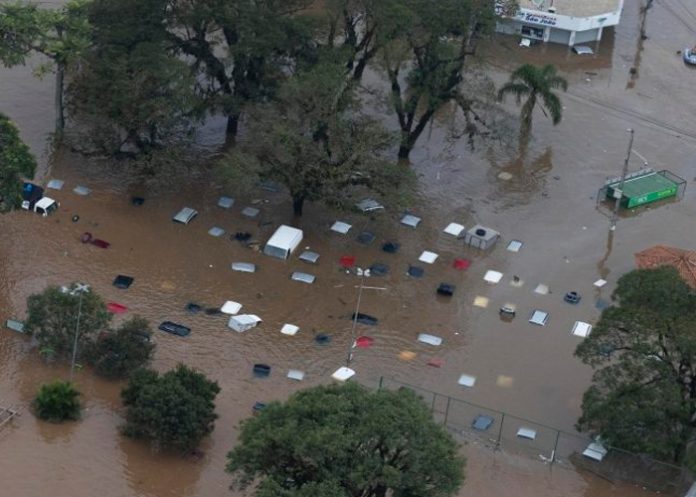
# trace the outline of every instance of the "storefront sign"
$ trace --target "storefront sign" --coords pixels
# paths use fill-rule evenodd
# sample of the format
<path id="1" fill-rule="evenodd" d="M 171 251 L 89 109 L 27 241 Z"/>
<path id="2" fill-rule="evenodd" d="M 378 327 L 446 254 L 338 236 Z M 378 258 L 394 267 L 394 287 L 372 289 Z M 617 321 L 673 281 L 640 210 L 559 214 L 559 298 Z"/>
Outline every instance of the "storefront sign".
<path id="1" fill-rule="evenodd" d="M 520 13 L 519 15 L 523 21 L 527 23 L 538 24 L 548 26 L 557 26 L 557 17 L 549 14 L 542 14 L 532 13 L 526 12 L 528 13 Z"/>

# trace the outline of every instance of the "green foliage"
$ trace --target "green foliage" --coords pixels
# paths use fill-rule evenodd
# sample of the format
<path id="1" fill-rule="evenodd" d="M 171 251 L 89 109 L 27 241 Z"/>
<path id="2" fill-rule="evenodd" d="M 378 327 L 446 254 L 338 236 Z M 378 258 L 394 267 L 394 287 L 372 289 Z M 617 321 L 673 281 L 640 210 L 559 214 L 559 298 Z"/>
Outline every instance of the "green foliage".
<path id="1" fill-rule="evenodd" d="M 87 18 L 87 10 L 90 0 L 70 0 L 61 7 L 55 8 L 42 8 L 33 3 L 19 2 L 0 5 L 0 62 L 7 66 L 25 64 L 27 56 L 38 52 L 51 62 L 38 67 L 36 74 L 41 76 L 53 69 L 56 75 L 55 101 L 56 123 L 56 132 L 58 136 L 62 133 L 65 121 L 63 100 L 65 72 L 70 72 L 90 46 L 89 32 L 90 28 Z"/>
<path id="2" fill-rule="evenodd" d="M 0 61 L 7 66 L 25 64 L 27 56 L 34 52 L 40 53 L 56 63 L 68 64 L 78 59 L 89 46 L 87 12 L 88 0 L 71 0 L 60 8 L 42 8 L 33 3 L 19 2 L 0 5 Z"/>
<path id="3" fill-rule="evenodd" d="M 590 336 L 577 347 L 576 354 L 582 361 L 596 369 L 592 384 L 583 397 L 582 416 L 578 422 L 578 428 L 600 436 L 606 443 L 631 451 L 646 453 L 658 458 L 681 462 L 694 435 L 696 423 L 696 296 L 672 266 L 655 269 L 633 271 L 621 277 L 613 296 L 616 304 L 603 312 L 600 320 Z"/>
<path id="4" fill-rule="evenodd" d="M 429 0 L 407 0 L 399 11 L 402 18 L 397 31 L 382 51 L 382 62 L 390 83 L 390 100 L 397 117 L 401 133 L 399 158 L 406 159 L 420 136 L 439 110 L 451 103 L 462 112 L 470 136 L 486 133 L 486 122 L 480 114 L 489 107 L 490 94 L 486 90 L 489 85 L 472 84 L 481 80 L 481 72 L 467 62 L 475 53 L 478 40 L 492 30 L 495 20 L 494 2 L 471 0 L 442 0 L 435 9 Z M 467 73 L 476 74 L 465 83 Z"/>
<path id="5" fill-rule="evenodd" d="M 212 432 L 216 418 L 214 400 L 220 389 L 217 383 L 209 380 L 201 373 L 180 364 L 177 368 L 162 375 L 150 370 L 139 370 L 134 373 L 122 393 L 122 401 L 127 408 L 126 423 L 123 430 L 127 436 L 148 440 L 157 448 L 188 451 L 197 447 L 202 439 Z"/>
<path id="6" fill-rule="evenodd" d="M 383 497 L 387 495 L 422 497 L 442 497 L 455 494 L 463 481 L 464 460 L 457 452 L 457 445 L 443 427 L 434 421 L 426 405 L 410 390 L 371 392 L 358 385 L 349 383 L 345 385 L 320 386 L 293 394 L 286 403 L 271 403 L 255 417 L 243 421 L 238 444 L 228 455 L 227 471 L 233 474 L 240 488 L 256 483 L 256 497 L 299 496 L 348 497 Z"/>
<path id="7" fill-rule="evenodd" d="M 89 360 L 94 365 L 96 373 L 109 378 L 125 378 L 132 372 L 149 364 L 156 345 L 150 341 L 151 331 L 147 320 L 139 316 L 135 316 L 126 321 L 116 330 L 103 333 L 89 349 Z"/>
<path id="8" fill-rule="evenodd" d="M 559 124 L 562 118 L 562 105 L 560 100 L 553 90 L 560 89 L 567 92 L 568 82 L 562 77 L 557 75 L 555 66 L 548 64 L 542 67 L 538 67 L 525 63 L 512 73 L 508 82 L 499 89 L 498 98 L 501 102 L 509 94 L 514 96 L 519 106 L 525 96 L 526 100 L 522 107 L 520 116 L 522 125 L 522 135 L 527 136 L 531 132 L 533 112 L 537 104 L 541 103 L 544 114 L 550 117 L 554 125 Z"/>
<path id="9" fill-rule="evenodd" d="M 170 51 L 163 18 L 166 2 L 157 0 L 126 0 L 118 2 L 95 0 L 89 7 L 89 19 L 92 26 L 92 49 L 85 59 L 82 69 L 69 85 L 69 107 L 77 117 L 95 130 L 90 135 L 97 146 L 107 153 L 136 155 L 149 152 L 164 145 L 168 138 L 175 137 L 181 139 L 202 116 L 203 109 L 195 91 L 195 79 L 187 64 Z"/>
<path id="10" fill-rule="evenodd" d="M 83 352 L 92 342 L 97 333 L 107 328 L 112 316 L 107 310 L 105 304 L 99 295 L 92 291 L 75 293 L 76 284 L 72 284 L 66 293 L 56 286 L 49 287 L 41 293 L 29 296 L 27 300 L 27 318 L 25 325 L 26 332 L 34 336 L 42 349 L 51 349 L 54 355 L 67 357 L 71 353 L 77 326 L 78 315 L 80 316 L 79 323 L 78 351 Z"/>
<path id="11" fill-rule="evenodd" d="M 249 123 L 250 140 L 240 143 L 223 163 L 222 170 L 231 184 L 237 184 L 238 175 L 243 174 L 277 181 L 287 187 L 293 200 L 294 214 L 301 215 L 305 201 L 319 201 L 335 207 L 346 207 L 356 200 L 356 195 L 370 192 L 395 198 L 404 191 L 412 178 L 409 171 L 404 171 L 391 161 L 383 159 L 393 146 L 394 138 L 375 120 L 360 114 L 354 103 L 351 91 L 347 91 L 343 68 L 334 64 L 324 63 L 292 78 L 281 87 L 274 103 L 257 106 Z"/>
<path id="12" fill-rule="evenodd" d="M 69 420 L 75 420 L 79 418 L 81 408 L 79 400 L 79 391 L 69 382 L 56 381 L 41 386 L 33 404 L 36 413 L 39 418 L 44 420 L 58 422 Z"/>
<path id="13" fill-rule="evenodd" d="M 21 140 L 18 130 L 8 117 L 0 113 L 0 211 L 5 212 L 20 206 L 22 199 L 22 179 L 32 179 L 36 168 L 36 162 L 27 145 Z"/>
<path id="14" fill-rule="evenodd" d="M 312 0 L 262 1 L 240 0 L 176 0 L 169 3 L 166 13 L 168 31 L 172 48 L 176 53 L 185 55 L 191 62 L 191 67 L 195 74 L 201 76 L 201 87 L 212 110 L 220 111 L 228 117 L 227 131 L 232 135 L 236 134 L 239 117 L 246 105 L 252 102 L 265 101 L 275 93 L 278 83 L 284 80 L 287 70 L 296 63 L 312 57 L 311 29 L 308 17 L 299 14 L 312 4 Z"/>

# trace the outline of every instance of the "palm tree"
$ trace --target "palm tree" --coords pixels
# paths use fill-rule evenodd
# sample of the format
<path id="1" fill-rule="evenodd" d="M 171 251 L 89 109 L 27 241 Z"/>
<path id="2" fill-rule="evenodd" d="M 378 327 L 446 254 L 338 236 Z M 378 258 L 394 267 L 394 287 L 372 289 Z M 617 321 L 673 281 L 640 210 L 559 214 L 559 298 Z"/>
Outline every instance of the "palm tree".
<path id="1" fill-rule="evenodd" d="M 562 117 L 562 106 L 559 97 L 554 93 L 553 89 L 561 88 L 563 91 L 567 91 L 568 83 L 563 77 L 557 75 L 555 66 L 548 64 L 542 67 L 538 67 L 530 64 L 524 64 L 512 73 L 508 82 L 499 89 L 498 100 L 502 102 L 508 94 L 514 95 L 519 106 L 523 97 L 528 97 L 522 108 L 520 115 L 522 136 L 528 136 L 532 126 L 533 111 L 540 98 L 542 102 L 541 110 L 547 117 L 550 116 L 554 125 L 558 124 Z"/>

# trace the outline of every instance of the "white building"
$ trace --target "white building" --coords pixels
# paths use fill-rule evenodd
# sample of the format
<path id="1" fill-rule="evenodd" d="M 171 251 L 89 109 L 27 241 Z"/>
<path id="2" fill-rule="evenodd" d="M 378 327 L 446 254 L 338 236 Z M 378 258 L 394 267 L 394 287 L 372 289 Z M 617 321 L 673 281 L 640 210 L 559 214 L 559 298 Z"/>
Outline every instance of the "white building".
<path id="1" fill-rule="evenodd" d="M 497 23 L 497 31 L 502 33 L 516 35 L 538 41 L 558 43 L 572 46 L 576 44 L 593 42 L 601 40 L 604 28 L 617 25 L 620 19 L 624 0 L 518 0 L 520 8 L 516 15 L 507 17 Z"/>

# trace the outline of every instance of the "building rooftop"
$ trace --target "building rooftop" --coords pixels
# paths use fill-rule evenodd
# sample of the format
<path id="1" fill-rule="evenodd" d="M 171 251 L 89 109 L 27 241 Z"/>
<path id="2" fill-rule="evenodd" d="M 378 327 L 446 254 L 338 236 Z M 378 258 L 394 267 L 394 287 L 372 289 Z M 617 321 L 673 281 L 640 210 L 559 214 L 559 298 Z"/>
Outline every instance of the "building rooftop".
<path id="1" fill-rule="evenodd" d="M 614 12 L 621 6 L 622 0 L 518 0 L 521 8 L 540 11 L 548 11 L 549 7 L 556 7 L 556 14 L 577 17 L 587 17 Z"/>

